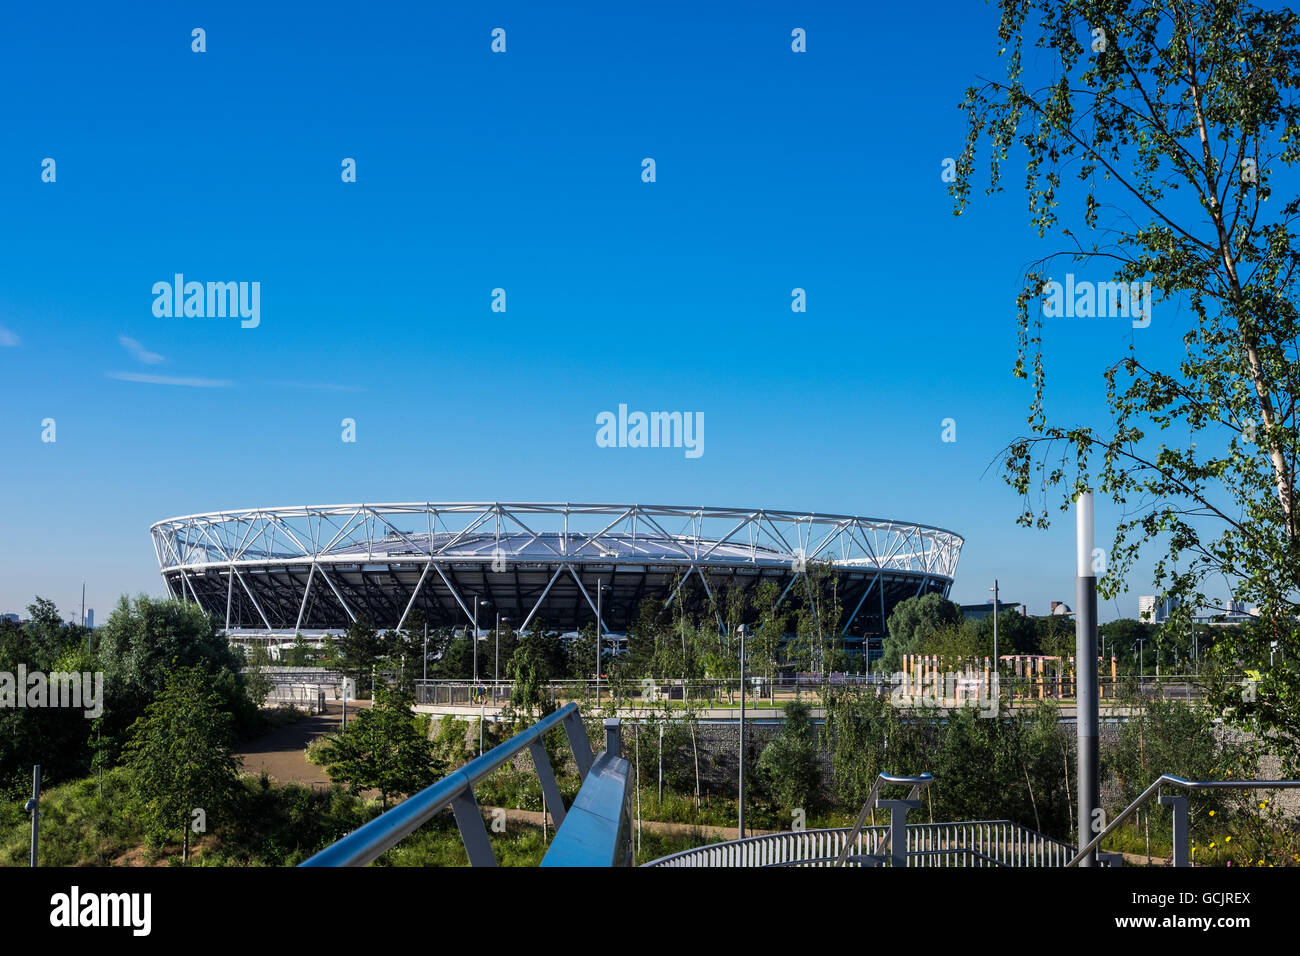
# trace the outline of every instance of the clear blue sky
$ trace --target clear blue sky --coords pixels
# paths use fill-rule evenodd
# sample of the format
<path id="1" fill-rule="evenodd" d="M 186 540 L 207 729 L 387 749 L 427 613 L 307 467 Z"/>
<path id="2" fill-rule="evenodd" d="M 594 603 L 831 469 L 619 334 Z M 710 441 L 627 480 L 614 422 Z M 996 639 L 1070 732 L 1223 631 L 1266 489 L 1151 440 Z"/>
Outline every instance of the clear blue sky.
<path id="1" fill-rule="evenodd" d="M 997 576 L 1005 598 L 1043 614 L 1052 598 L 1073 603 L 1073 521 L 1040 533 L 1015 526 L 1019 502 L 989 462 L 1024 426 L 1030 386 L 1014 379 L 1014 298 L 1024 266 L 1049 250 L 1028 228 L 1020 175 L 955 219 L 940 167 L 963 146 L 962 92 L 977 74 L 997 75 L 996 9 L 974 1 L 919 5 L 687 4 L 316 4 L 288 12 L 263 3 L 14 6 L 0 31 L 3 143 L 0 153 L 0 435 L 4 443 L 0 610 L 19 611 L 38 593 L 72 611 L 83 577 L 100 621 L 123 592 L 163 593 L 147 527 L 165 516 L 258 505 L 419 500 L 588 500 L 804 509 L 906 519 L 949 528 L 966 536 L 953 599 L 981 602 Z M 1062 421 L 1099 417 L 1105 370 L 1134 334 L 1125 319 L 1076 319 L 1050 324 L 1045 337 L 1054 411 Z M 193 280 L 261 282 L 261 325 L 243 330 L 237 319 L 154 317 L 152 286 L 177 272 Z M 597 448 L 595 416 L 624 402 L 632 409 L 703 412 L 705 451 Z M 1175 316 L 1138 334 L 1147 353 L 1176 354 L 1180 330 Z M 1134 616 L 1144 581 L 1102 616 Z M 493 27 L 508 31 L 505 55 L 489 51 Z M 358 182 L 340 182 L 342 158 L 356 158 Z M 790 312 L 793 288 L 807 289 L 807 314 Z M 191 28 L 206 29 L 207 53 L 191 53 Z M 1108 545 L 1109 508 L 1099 507 L 1098 544 Z M 356 444 L 340 441 L 342 418 L 357 420 Z M 657 183 L 641 182 L 642 158 L 656 159 Z M 793 28 L 807 30 L 807 53 L 791 52 Z M 43 158 L 56 159 L 57 182 L 41 182 Z M 42 443 L 42 419 L 56 419 L 57 442 Z M 495 287 L 507 291 L 507 312 L 490 311 Z M 957 442 L 940 441 L 945 417 L 957 421 Z"/>

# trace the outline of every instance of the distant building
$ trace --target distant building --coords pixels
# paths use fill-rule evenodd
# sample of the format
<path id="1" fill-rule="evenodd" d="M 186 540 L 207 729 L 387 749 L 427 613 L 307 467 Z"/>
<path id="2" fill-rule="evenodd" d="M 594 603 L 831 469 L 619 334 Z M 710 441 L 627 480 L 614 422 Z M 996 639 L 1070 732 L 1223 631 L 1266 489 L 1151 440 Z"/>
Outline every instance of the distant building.
<path id="1" fill-rule="evenodd" d="M 89 629 L 94 629 L 94 611 L 92 607 L 91 609 L 87 609 L 83 625 Z"/>
<path id="2" fill-rule="evenodd" d="M 1227 626 L 1238 625 L 1253 620 L 1259 616 L 1259 607 L 1252 607 L 1247 609 L 1243 601 L 1229 601 L 1226 610 L 1216 607 L 1199 609 L 1192 619 L 1197 623 L 1221 626 Z"/>
<path id="3" fill-rule="evenodd" d="M 10 621 L 16 624 L 21 622 L 18 614 L 14 613 L 5 613 L 0 615 L 0 619 Z"/>
<path id="4" fill-rule="evenodd" d="M 1160 600 L 1155 596 L 1139 596 L 1138 601 L 1138 619 L 1146 623 L 1164 623 L 1180 603 L 1178 599 L 1171 597 Z"/>
<path id="5" fill-rule="evenodd" d="M 1074 613 L 1069 606 L 1062 602 L 1052 600 L 1050 610 L 1050 616 L 1058 616 L 1073 617 Z"/>

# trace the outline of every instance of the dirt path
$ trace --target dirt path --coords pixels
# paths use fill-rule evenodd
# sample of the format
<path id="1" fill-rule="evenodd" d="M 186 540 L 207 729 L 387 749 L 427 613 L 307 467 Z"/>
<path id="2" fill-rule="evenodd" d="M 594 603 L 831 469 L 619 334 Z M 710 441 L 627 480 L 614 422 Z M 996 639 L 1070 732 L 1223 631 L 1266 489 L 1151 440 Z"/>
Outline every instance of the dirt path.
<path id="1" fill-rule="evenodd" d="M 720 841 L 739 839 L 739 829 L 710 825 L 644 820 L 641 823 L 644 831 L 667 835 L 690 835 L 699 834 Z M 541 826 L 543 821 L 543 812 L 484 806 L 480 808 L 486 820 L 490 820 L 494 812 L 499 809 L 504 810 L 506 821 Z M 758 830 L 746 827 L 746 835 L 751 837 L 778 833 L 783 831 Z"/>
<path id="2" fill-rule="evenodd" d="M 249 742 L 236 754 L 243 759 L 243 771 L 257 775 L 264 769 L 278 784 L 297 783 L 305 786 L 328 788 L 331 783 L 324 769 L 306 761 L 305 749 L 311 740 L 338 729 L 341 721 L 342 707 L 340 702 L 327 702 L 326 712 L 282 726 L 265 736 Z M 353 713 L 358 706 L 369 707 L 370 701 L 349 701 L 349 714 Z"/>

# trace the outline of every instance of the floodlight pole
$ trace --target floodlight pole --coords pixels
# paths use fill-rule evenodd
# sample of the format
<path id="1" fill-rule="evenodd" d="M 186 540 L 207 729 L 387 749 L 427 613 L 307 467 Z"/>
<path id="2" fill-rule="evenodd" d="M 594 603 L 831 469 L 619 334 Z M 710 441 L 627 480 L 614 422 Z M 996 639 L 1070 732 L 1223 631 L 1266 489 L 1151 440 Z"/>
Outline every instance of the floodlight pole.
<path id="1" fill-rule="evenodd" d="M 1101 829 L 1098 743 L 1099 723 L 1098 687 L 1096 670 L 1098 639 L 1096 578 L 1092 565 L 1094 541 L 1094 505 L 1092 492 L 1082 492 L 1076 500 L 1077 573 L 1076 580 L 1076 657 L 1079 675 L 1077 690 L 1077 734 L 1078 846 L 1086 846 Z M 1080 866 L 1096 866 L 1098 857 L 1094 851 L 1080 861 Z"/>

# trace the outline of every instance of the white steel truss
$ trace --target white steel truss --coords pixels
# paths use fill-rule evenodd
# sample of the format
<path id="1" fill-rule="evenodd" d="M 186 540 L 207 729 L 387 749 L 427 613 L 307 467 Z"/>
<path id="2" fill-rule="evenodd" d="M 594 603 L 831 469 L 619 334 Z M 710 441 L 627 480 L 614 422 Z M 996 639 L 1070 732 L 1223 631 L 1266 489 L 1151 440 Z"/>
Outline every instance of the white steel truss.
<path id="1" fill-rule="evenodd" d="M 782 598 L 813 563 L 825 563 L 863 585 L 852 593 L 851 626 L 871 592 L 884 612 L 885 592 L 949 591 L 964 539 L 952 531 L 913 523 L 854 516 L 754 509 L 576 503 L 477 503 L 361 504 L 260 508 L 189 515 L 160 521 L 150 528 L 161 571 L 174 595 L 192 598 L 225 621 L 228 629 L 288 632 L 355 620 L 362 611 L 379 627 L 399 627 L 417 605 L 435 617 L 442 609 L 464 621 L 475 596 L 505 595 L 517 622 L 532 621 L 545 599 L 589 604 L 588 587 L 597 577 L 626 586 L 611 596 L 614 612 L 650 587 L 675 593 L 693 571 L 712 598 L 709 581 L 774 579 L 785 585 Z"/>

